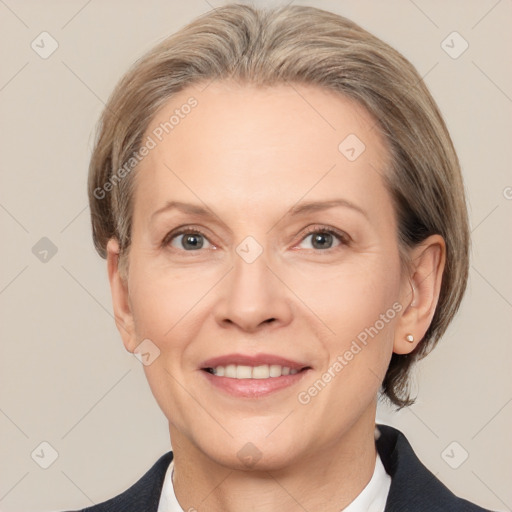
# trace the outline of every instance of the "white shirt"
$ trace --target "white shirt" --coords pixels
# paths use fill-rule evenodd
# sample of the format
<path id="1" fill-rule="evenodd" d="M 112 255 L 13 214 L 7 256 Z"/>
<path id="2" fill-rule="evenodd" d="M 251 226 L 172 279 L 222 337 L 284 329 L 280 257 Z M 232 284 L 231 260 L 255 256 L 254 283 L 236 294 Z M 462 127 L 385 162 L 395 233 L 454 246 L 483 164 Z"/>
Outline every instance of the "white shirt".
<path id="1" fill-rule="evenodd" d="M 378 453 L 377 453 L 375 469 L 372 478 L 359 495 L 345 508 L 341 512 L 384 512 L 385 505 L 391 483 L 391 478 L 386 472 Z M 172 480 L 174 470 L 173 465 L 174 461 L 171 461 L 166 473 L 157 512 L 184 512 L 177 500 L 174 490 Z"/>

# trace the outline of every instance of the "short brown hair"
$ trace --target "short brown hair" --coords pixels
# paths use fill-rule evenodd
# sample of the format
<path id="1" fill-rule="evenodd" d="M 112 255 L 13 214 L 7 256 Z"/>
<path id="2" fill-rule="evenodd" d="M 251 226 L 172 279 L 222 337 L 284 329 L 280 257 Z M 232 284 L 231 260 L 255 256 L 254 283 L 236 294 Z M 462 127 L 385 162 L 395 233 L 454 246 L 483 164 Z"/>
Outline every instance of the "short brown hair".
<path id="1" fill-rule="evenodd" d="M 466 287 L 469 262 L 469 235 L 466 203 L 459 163 L 449 134 L 436 104 L 413 65 L 394 49 L 353 22 L 341 16 L 312 7 L 292 6 L 271 10 L 261 10 L 245 5 L 233 4 L 208 12 L 159 44 L 137 61 L 118 84 L 111 96 L 102 115 L 90 164 L 88 187 L 95 247 L 102 257 L 106 257 L 106 243 L 113 237 L 119 240 L 122 257 L 129 249 L 132 208 L 133 172 L 119 172 L 140 148 L 143 136 L 155 114 L 169 98 L 189 85 L 207 81 L 230 79 L 258 85 L 293 83 L 314 85 L 338 92 L 361 103 L 378 121 L 378 127 L 387 140 L 393 164 L 383 176 L 393 198 L 398 221 L 398 237 L 401 253 L 433 234 L 440 234 L 446 242 L 446 261 L 438 305 L 432 321 L 422 341 L 410 355 L 393 355 L 382 385 L 382 392 L 399 408 L 415 402 L 409 397 L 408 375 L 411 365 L 429 353 L 446 329 L 458 309 Z"/>

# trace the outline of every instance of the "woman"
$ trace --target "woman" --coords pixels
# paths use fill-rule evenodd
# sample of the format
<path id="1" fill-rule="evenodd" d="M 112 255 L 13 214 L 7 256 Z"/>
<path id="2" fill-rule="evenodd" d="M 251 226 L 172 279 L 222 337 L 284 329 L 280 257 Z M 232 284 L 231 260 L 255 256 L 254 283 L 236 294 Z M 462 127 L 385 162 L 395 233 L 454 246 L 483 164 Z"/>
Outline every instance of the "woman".
<path id="1" fill-rule="evenodd" d="M 90 166 L 89 193 L 95 246 L 107 261 L 116 322 L 126 348 L 141 358 L 152 392 L 168 420 L 173 451 L 161 457 L 145 476 L 126 492 L 87 511 L 238 511 L 242 510 L 401 511 L 477 511 L 483 509 L 455 496 L 422 465 L 399 430 L 374 423 L 379 391 L 399 408 L 412 404 L 407 385 L 411 366 L 433 348 L 457 311 L 467 283 L 469 234 L 466 207 L 458 160 L 441 115 L 417 72 L 401 54 L 345 18 L 310 7 L 289 7 L 271 12 L 233 4 L 201 17 L 150 51 L 123 77 L 106 106 Z"/>

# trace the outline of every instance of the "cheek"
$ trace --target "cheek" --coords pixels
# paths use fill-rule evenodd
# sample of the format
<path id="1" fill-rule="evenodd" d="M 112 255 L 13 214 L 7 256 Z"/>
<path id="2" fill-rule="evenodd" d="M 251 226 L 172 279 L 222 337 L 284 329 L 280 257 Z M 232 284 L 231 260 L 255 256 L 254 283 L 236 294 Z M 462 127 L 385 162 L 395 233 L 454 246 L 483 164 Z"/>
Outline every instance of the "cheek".
<path id="1" fill-rule="evenodd" d="M 203 273 L 183 271 L 173 271 L 153 265 L 142 265 L 135 260 L 130 269 L 131 278 L 130 287 L 131 306 L 138 338 L 154 338 L 162 343 L 175 338 L 178 330 L 183 334 L 183 329 L 191 324 L 190 319 L 201 308 L 196 308 L 202 299 L 214 285 L 219 278 L 211 272 Z"/>
<path id="2" fill-rule="evenodd" d="M 297 266 L 287 272 L 286 281 L 303 300 L 306 306 L 317 315 L 317 324 L 320 320 L 333 336 L 340 341 L 355 337 L 360 332 L 376 323 L 393 305 L 398 300 L 400 289 L 400 266 L 398 253 L 392 250 L 390 254 L 380 253 L 361 255 L 337 266 L 319 265 L 314 267 Z M 396 311 L 392 310 L 389 315 L 394 319 Z M 387 326 L 394 322 L 385 322 Z"/>
<path id="3" fill-rule="evenodd" d="M 202 304 L 208 292 L 219 279 L 212 276 L 184 271 L 172 271 L 147 262 L 141 257 L 138 262 L 136 255 L 130 263 L 130 289 L 131 305 L 137 338 L 138 342 L 148 338 L 158 347 L 159 355 L 151 364 L 143 367 L 148 383 L 159 406 L 168 419 L 172 419 L 173 424 L 180 424 L 182 429 L 195 420 L 190 417 L 194 408 L 186 407 L 191 398 L 183 388 L 184 376 L 190 367 L 189 351 L 192 345 L 190 341 L 199 337 L 203 319 L 198 317 L 202 314 Z"/>
<path id="4" fill-rule="evenodd" d="M 339 267 L 336 271 L 329 267 L 315 269 L 314 279 L 303 271 L 300 281 L 295 284 L 299 296 L 307 297 L 306 304 L 316 314 L 317 338 L 321 340 L 325 352 L 328 356 L 328 361 L 322 371 L 330 373 L 324 378 L 334 384 L 325 395 L 325 400 L 329 396 L 342 407 L 347 405 L 349 401 L 371 399 L 385 375 L 392 352 L 395 326 L 402 307 L 398 301 L 400 289 L 400 264 L 397 252 L 391 251 L 387 258 L 383 253 L 367 255 L 356 262 Z M 365 399 L 361 394 L 363 390 L 367 391 Z"/>

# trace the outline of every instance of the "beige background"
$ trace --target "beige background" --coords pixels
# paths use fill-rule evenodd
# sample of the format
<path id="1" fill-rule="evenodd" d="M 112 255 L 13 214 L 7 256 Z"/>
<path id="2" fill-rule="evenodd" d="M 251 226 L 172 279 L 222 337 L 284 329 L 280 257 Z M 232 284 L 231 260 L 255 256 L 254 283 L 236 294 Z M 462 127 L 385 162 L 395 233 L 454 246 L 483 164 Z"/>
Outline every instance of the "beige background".
<path id="1" fill-rule="evenodd" d="M 0 369 L 0 510 L 5 511 L 45 511 L 84 507 L 112 497 L 132 484 L 170 447 L 166 421 L 152 397 L 139 362 L 124 349 L 114 325 L 104 263 L 92 249 L 86 193 L 86 173 L 94 126 L 106 99 L 123 72 L 139 55 L 198 15 L 222 3 L 210 0 L 170 1 L 75 0 L 71 1 L 0 0 L 0 42 L 3 48 L 0 75 L 1 160 L 0 214 L 3 259 L 0 271 L 1 344 Z M 512 454 L 511 311 L 512 303 L 511 256 L 512 176 L 510 171 L 512 123 L 511 0 L 320 1 L 304 2 L 348 16 L 401 51 L 419 70 L 443 111 L 462 162 L 470 203 L 474 244 L 469 289 L 459 315 L 437 349 L 417 369 L 418 404 L 397 414 L 382 406 L 378 418 L 403 430 L 424 464 L 454 492 L 491 509 L 512 510 Z M 31 42 L 45 30 L 59 43 L 57 51 L 44 60 L 31 47 Z M 455 30 L 469 43 L 469 48 L 455 60 L 444 51 L 440 43 Z M 42 469 L 30 456 L 43 441 L 50 443 L 59 456 L 48 469 Z M 44 263 L 31 249 L 45 236 L 58 248 Z M 465 449 L 470 457 L 456 469 L 449 467 L 462 461 Z M 456 51 L 463 42 L 457 38 L 450 44 Z"/>

